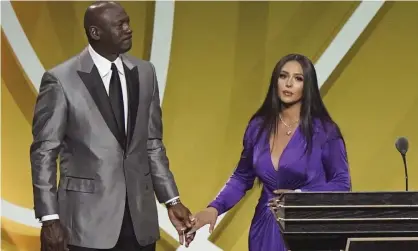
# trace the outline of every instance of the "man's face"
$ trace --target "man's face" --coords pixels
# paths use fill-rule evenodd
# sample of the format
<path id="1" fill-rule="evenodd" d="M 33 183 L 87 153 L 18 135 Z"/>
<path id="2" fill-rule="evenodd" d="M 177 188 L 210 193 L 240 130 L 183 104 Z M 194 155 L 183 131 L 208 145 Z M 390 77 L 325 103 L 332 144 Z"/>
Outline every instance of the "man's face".
<path id="1" fill-rule="evenodd" d="M 110 4 L 98 17 L 98 21 L 101 32 L 99 42 L 102 44 L 103 48 L 107 49 L 109 53 L 118 54 L 124 53 L 130 50 L 132 46 L 132 31 L 130 27 L 130 21 L 129 17 L 125 11 L 120 5 L 116 4 Z"/>

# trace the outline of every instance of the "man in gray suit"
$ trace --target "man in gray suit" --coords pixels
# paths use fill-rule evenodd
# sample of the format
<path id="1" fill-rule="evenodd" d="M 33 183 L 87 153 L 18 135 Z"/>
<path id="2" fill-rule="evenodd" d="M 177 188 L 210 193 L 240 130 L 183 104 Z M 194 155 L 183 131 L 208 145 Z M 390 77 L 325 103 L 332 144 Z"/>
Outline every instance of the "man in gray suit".
<path id="1" fill-rule="evenodd" d="M 84 25 L 90 45 L 78 55 L 46 72 L 43 76 L 35 108 L 33 123 L 33 142 L 30 150 L 35 210 L 36 217 L 42 221 L 41 240 L 41 250 L 86 250 L 105 249 L 129 251 L 134 250 L 150 251 L 155 249 L 155 244 L 160 236 L 154 193 L 160 202 L 166 204 L 171 221 L 178 231 L 182 243 L 185 233 L 192 225 L 191 212 L 179 201 L 179 193 L 171 171 L 162 138 L 162 122 L 158 86 L 154 66 L 148 62 L 123 54 L 131 49 L 132 41 L 132 32 L 129 25 L 129 18 L 125 11 L 119 4 L 112 2 L 98 2 L 91 5 L 86 11 Z M 57 189 L 57 162 L 59 156 L 60 172 L 59 184 Z M 186 240 L 186 245 L 193 239 Z"/>

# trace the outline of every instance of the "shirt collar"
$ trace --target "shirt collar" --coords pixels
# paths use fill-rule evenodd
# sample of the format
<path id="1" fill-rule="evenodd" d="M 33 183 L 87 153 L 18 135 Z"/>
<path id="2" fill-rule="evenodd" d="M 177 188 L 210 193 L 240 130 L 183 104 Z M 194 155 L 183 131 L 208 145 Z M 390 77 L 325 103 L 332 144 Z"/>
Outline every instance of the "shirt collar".
<path id="1" fill-rule="evenodd" d="M 101 77 L 105 76 L 111 72 L 111 63 L 115 63 L 119 73 L 123 75 L 124 75 L 123 63 L 122 62 L 121 58 L 119 57 L 113 62 L 110 61 L 103 57 L 94 50 L 91 45 L 90 46 L 89 44 L 88 49 L 93 61 L 97 68 Z"/>

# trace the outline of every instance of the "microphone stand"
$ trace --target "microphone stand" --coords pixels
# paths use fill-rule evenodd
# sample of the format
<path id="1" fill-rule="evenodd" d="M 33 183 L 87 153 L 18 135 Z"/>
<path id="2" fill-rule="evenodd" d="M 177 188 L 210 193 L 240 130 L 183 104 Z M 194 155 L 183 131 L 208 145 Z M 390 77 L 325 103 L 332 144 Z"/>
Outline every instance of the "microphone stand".
<path id="1" fill-rule="evenodd" d="M 403 161 L 404 165 L 405 177 L 405 181 L 406 191 L 408 191 L 408 174 L 407 165 L 406 158 L 406 154 L 401 154 Z"/>

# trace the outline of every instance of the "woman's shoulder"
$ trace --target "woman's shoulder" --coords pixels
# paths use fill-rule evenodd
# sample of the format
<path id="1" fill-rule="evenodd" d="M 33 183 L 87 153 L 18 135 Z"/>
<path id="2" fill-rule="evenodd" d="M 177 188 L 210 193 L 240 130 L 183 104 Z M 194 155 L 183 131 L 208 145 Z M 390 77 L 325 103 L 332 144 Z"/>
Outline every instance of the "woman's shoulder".
<path id="1" fill-rule="evenodd" d="M 327 139 L 337 138 L 341 138 L 342 136 L 339 126 L 334 121 L 330 120 L 325 120 L 315 119 L 314 122 L 314 127 L 316 132 L 321 134 L 322 135 Z"/>
<path id="2" fill-rule="evenodd" d="M 253 119 L 252 117 L 248 123 L 248 126 L 246 127 L 251 128 L 260 128 L 262 126 L 263 120 L 261 117 L 253 117 Z"/>
<path id="3" fill-rule="evenodd" d="M 257 138 L 259 133 L 262 126 L 263 121 L 262 118 L 258 117 L 254 117 L 249 120 L 249 121 L 246 128 L 244 138 L 252 142 L 255 142 Z"/>

